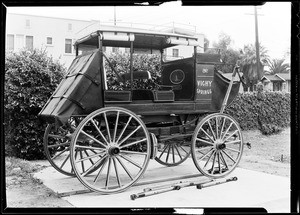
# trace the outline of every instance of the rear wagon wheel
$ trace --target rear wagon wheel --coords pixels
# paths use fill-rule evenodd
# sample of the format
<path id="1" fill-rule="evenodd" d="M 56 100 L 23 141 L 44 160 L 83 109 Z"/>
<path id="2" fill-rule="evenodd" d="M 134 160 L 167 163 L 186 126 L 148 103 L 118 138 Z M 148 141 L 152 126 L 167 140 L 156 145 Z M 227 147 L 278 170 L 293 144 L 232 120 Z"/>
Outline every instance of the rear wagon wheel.
<path id="1" fill-rule="evenodd" d="M 150 136 L 142 120 L 135 114 L 127 109 L 116 107 L 108 107 L 94 111 L 81 122 L 74 133 L 71 144 L 71 162 L 77 177 L 84 186 L 93 191 L 105 194 L 120 192 L 125 190 L 132 186 L 143 174 L 148 164 L 150 158 L 151 148 Z M 86 150 L 88 153 L 81 153 Z"/>

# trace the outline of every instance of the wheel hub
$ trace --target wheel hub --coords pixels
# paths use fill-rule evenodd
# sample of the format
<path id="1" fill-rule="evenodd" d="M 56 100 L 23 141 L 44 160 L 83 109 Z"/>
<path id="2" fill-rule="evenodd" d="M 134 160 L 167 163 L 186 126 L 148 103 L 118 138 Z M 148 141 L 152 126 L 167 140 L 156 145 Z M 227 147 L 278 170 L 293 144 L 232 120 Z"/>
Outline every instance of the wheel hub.
<path id="1" fill-rule="evenodd" d="M 108 153 L 111 157 L 112 156 L 119 154 L 120 150 L 118 147 L 113 146 L 108 149 Z"/>
<path id="2" fill-rule="evenodd" d="M 217 140 L 216 143 L 216 149 L 221 150 L 225 149 L 226 148 L 226 144 L 220 140 Z"/>

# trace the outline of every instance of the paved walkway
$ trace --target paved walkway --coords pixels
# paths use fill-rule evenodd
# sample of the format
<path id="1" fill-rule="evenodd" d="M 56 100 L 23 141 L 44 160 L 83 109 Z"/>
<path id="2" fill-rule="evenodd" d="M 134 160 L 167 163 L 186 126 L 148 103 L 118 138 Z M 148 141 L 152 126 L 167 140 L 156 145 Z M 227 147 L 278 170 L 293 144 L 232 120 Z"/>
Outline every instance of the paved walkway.
<path id="1" fill-rule="evenodd" d="M 154 207 L 183 208 L 224 207 L 263 207 L 270 213 L 286 213 L 290 212 L 290 179 L 285 177 L 277 176 L 245 169 L 237 168 L 228 177 L 236 176 L 239 180 L 206 188 L 200 190 L 195 187 L 189 187 L 156 195 L 131 200 L 129 195 L 141 192 L 146 188 L 182 181 L 208 180 L 203 175 L 188 179 L 177 180 L 170 182 L 162 182 L 153 184 L 134 186 L 127 190 L 121 193 L 108 195 L 103 195 L 87 191 L 77 178 L 73 178 L 62 175 L 53 168 L 49 167 L 34 175 L 40 179 L 48 187 L 60 195 L 65 195 L 62 198 L 66 200 L 76 207 L 86 207 L 125 208 L 150 208 Z M 150 160 L 149 165 L 143 176 L 138 182 L 139 184 L 146 181 L 181 176 L 198 175 L 199 173 L 191 158 L 180 165 L 175 167 L 165 167 L 159 164 L 154 160 Z M 83 194 L 71 195 L 66 195 L 79 190 Z"/>

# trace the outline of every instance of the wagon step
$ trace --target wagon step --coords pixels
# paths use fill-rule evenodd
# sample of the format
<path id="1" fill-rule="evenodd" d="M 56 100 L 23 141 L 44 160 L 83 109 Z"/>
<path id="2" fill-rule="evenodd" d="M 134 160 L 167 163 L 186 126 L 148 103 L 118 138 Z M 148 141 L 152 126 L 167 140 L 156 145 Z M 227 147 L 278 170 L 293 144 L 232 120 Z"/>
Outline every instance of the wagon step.
<path id="1" fill-rule="evenodd" d="M 232 181 L 237 181 L 237 177 L 232 177 L 230 178 L 213 179 L 206 181 L 202 182 L 204 181 L 198 182 L 200 181 L 181 182 L 169 185 L 170 186 L 164 185 L 166 186 L 161 186 L 150 188 L 145 188 L 143 192 L 135 194 L 133 194 L 130 196 L 131 200 L 134 200 L 138 198 L 145 197 L 158 194 L 163 193 L 174 190 L 179 190 L 182 188 L 192 186 L 196 186 L 198 190 L 199 189 L 200 189 L 216 185 L 226 183 Z"/>

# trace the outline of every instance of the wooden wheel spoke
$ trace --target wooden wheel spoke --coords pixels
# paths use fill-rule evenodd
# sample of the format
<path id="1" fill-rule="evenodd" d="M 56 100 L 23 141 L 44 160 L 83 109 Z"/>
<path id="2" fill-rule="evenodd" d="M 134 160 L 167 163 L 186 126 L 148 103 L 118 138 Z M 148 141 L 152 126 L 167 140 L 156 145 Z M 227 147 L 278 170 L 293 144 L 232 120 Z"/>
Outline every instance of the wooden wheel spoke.
<path id="1" fill-rule="evenodd" d="M 123 168 L 127 174 L 129 176 L 132 181 L 133 179 L 133 178 L 130 172 L 123 163 L 117 156 L 116 158 Z"/>
<path id="2" fill-rule="evenodd" d="M 99 128 L 96 124 L 94 120 L 92 119 L 90 119 L 90 120 L 95 128 L 96 128 L 97 131 L 100 135 L 107 145 L 109 145 L 109 144 L 107 140 L 104 136 L 103 134 Z M 103 142 L 102 144 L 104 145 Z"/>
<path id="3" fill-rule="evenodd" d="M 105 149 L 103 148 L 94 147 L 88 146 L 84 146 L 78 145 L 75 147 L 79 149 L 83 149 L 96 150 L 105 151 Z"/>
<path id="4" fill-rule="evenodd" d="M 172 151 L 173 159 L 173 163 L 175 163 L 175 158 L 174 149 L 174 145 L 172 143 Z"/>
<path id="5" fill-rule="evenodd" d="M 210 146 L 205 146 L 207 147 L 203 147 L 195 149 L 195 151 L 199 152 L 200 151 L 208 149 L 212 149 L 212 147 Z M 202 153 L 202 152 L 201 151 L 201 153 Z"/>
<path id="6" fill-rule="evenodd" d="M 133 117 L 131 116 L 130 116 L 127 122 L 121 132 L 116 142 L 117 143 L 118 143 L 120 139 L 123 135 L 128 126 L 130 122 Z"/>
<path id="7" fill-rule="evenodd" d="M 226 161 L 222 153 L 222 151 L 219 153 L 221 154 L 221 158 L 223 162 L 227 169 L 229 169 Z"/>
<path id="8" fill-rule="evenodd" d="M 128 157 L 124 155 L 120 154 L 120 158 L 121 157 L 134 165 L 140 169 L 142 169 L 142 167 L 137 163 Z"/>
<path id="9" fill-rule="evenodd" d="M 188 152 L 180 145 L 179 147 L 187 154 L 189 154 L 189 152 Z"/>
<path id="10" fill-rule="evenodd" d="M 240 150 L 238 150 L 228 147 L 225 148 L 228 150 L 233 151 L 239 153 L 240 153 Z"/>
<path id="11" fill-rule="evenodd" d="M 120 188 L 121 186 L 121 181 L 119 176 L 117 164 L 114 157 L 112 157 L 113 162 L 114 166 L 117 179 L 117 181 Z"/>
<path id="12" fill-rule="evenodd" d="M 217 152 L 215 152 L 214 155 L 212 165 L 212 170 L 211 174 L 215 173 L 214 172 L 214 168 L 217 154 Z"/>
<path id="13" fill-rule="evenodd" d="M 84 161 L 81 161 L 81 163 L 82 171 L 85 172 L 84 163 Z M 82 153 L 82 151 L 79 151 L 80 155 L 81 160 L 83 158 Z"/>
<path id="14" fill-rule="evenodd" d="M 225 138 L 224 142 L 225 142 L 230 138 L 236 133 L 239 131 L 237 130 L 235 130 L 235 131 L 230 134 L 230 135 Z"/>
<path id="15" fill-rule="evenodd" d="M 216 152 L 212 149 L 210 152 L 212 152 L 206 162 L 204 166 L 204 169 L 206 167 L 208 163 L 211 158 Z"/>
<path id="16" fill-rule="evenodd" d="M 108 189 L 109 179 L 110 172 L 111 166 L 111 159 L 109 156 L 108 161 L 108 167 L 106 177 L 105 185 L 105 189 Z"/>
<path id="17" fill-rule="evenodd" d="M 85 176 L 92 171 L 94 169 L 99 166 L 105 157 L 104 157 L 100 159 L 90 167 L 84 172 L 80 175 L 83 177 Z"/>
<path id="18" fill-rule="evenodd" d="M 241 140 L 240 139 L 238 140 L 227 142 L 225 142 L 226 145 L 230 144 L 241 143 Z"/>
<path id="19" fill-rule="evenodd" d="M 210 152 L 214 150 L 213 149 L 212 147 L 209 151 L 200 158 L 200 162 L 202 160 L 209 155 Z"/>
<path id="20" fill-rule="evenodd" d="M 159 160 L 161 158 L 163 154 L 166 150 L 168 146 L 168 144 L 165 144 L 165 145 L 159 157 Z"/>
<path id="21" fill-rule="evenodd" d="M 61 143 L 53 145 L 49 145 L 46 147 L 50 148 L 53 148 L 63 146 L 69 146 L 70 144 L 70 142 L 65 142 L 67 143 Z"/>
<path id="22" fill-rule="evenodd" d="M 53 160 L 64 153 L 65 152 L 69 150 L 69 147 L 66 148 L 51 158 Z"/>
<path id="23" fill-rule="evenodd" d="M 165 162 L 168 163 L 169 154 L 170 154 L 171 145 L 169 143 L 168 148 L 168 150 L 166 160 Z"/>
<path id="24" fill-rule="evenodd" d="M 212 141 L 210 142 L 214 142 L 213 138 L 211 138 L 211 137 L 201 126 L 200 130 Z"/>
<path id="25" fill-rule="evenodd" d="M 223 118 L 223 122 L 221 128 L 219 138 L 222 139 L 222 135 L 225 124 L 226 118 Z"/>
<path id="26" fill-rule="evenodd" d="M 224 150 L 223 149 L 223 153 L 229 158 L 231 159 L 229 160 L 231 160 L 235 163 L 237 162 Z"/>
<path id="27" fill-rule="evenodd" d="M 60 167 L 61 170 L 65 164 L 70 157 L 70 154 L 68 154 L 68 155 L 64 160 Z"/>
<path id="28" fill-rule="evenodd" d="M 197 141 L 205 143 L 210 145 L 214 145 L 214 143 L 210 142 L 200 138 L 196 138 Z"/>
<path id="29" fill-rule="evenodd" d="M 52 138 L 59 139 L 63 139 L 67 136 L 62 135 L 52 134 L 50 134 L 47 136 Z"/>
<path id="30" fill-rule="evenodd" d="M 177 146 L 175 144 L 174 146 L 181 160 L 183 159 L 181 155 Z"/>
<path id="31" fill-rule="evenodd" d="M 106 113 L 105 111 L 103 114 L 104 118 L 107 131 L 109 139 L 109 142 L 112 142 L 110 131 L 110 130 L 107 118 Z"/>
<path id="32" fill-rule="evenodd" d="M 213 130 L 209 119 L 207 122 L 209 126 L 211 132 L 213 136 L 213 139 L 216 140 L 216 137 Z"/>
<path id="33" fill-rule="evenodd" d="M 226 130 L 223 135 L 220 139 L 224 141 L 225 140 L 223 140 L 226 135 L 230 129 L 233 124 L 233 122 L 231 122 L 231 123 Z"/>
<path id="34" fill-rule="evenodd" d="M 89 154 L 88 154 L 86 150 L 83 150 L 87 157 L 89 157 Z M 93 165 L 94 163 L 93 161 L 90 157 L 89 159 L 89 160 Z"/>
<path id="35" fill-rule="evenodd" d="M 143 142 L 147 140 L 147 138 L 143 138 L 143 139 L 135 141 L 131 143 L 130 143 L 120 146 L 120 149 L 125 148 L 130 146 L 135 145 L 139 143 Z"/>
<path id="36" fill-rule="evenodd" d="M 217 158 L 218 158 L 219 170 L 219 171 L 221 175 L 222 171 L 220 159 L 220 153 L 218 151 Z"/>
<path id="37" fill-rule="evenodd" d="M 81 130 L 80 134 L 81 133 L 85 135 L 96 142 L 97 143 L 104 147 L 104 148 L 107 146 L 92 136 L 86 133 L 85 131 Z"/>
<path id="38" fill-rule="evenodd" d="M 124 150 L 120 150 L 120 153 L 123 153 L 134 154 L 147 156 L 147 153 L 145 152 L 140 152 L 132 151 Z"/>
<path id="39" fill-rule="evenodd" d="M 117 115 L 115 125 L 113 137 L 113 142 L 115 142 L 116 138 L 116 134 L 118 125 L 119 115 L 119 113 L 121 112 L 117 111 Z"/>
<path id="40" fill-rule="evenodd" d="M 143 126 L 139 125 L 136 129 L 126 136 L 123 140 L 118 143 L 119 145 L 119 146 L 129 138 L 138 130 Z"/>
<path id="41" fill-rule="evenodd" d="M 96 157 L 101 157 L 102 159 L 103 153 L 102 154 L 100 153 L 95 153 L 97 154 L 87 156 L 87 157 L 77 160 L 76 163 L 78 163 L 82 161 L 83 161 Z"/>
<path id="42" fill-rule="evenodd" d="M 95 184 L 100 176 L 101 173 L 105 166 L 107 162 L 107 158 L 108 159 L 106 155 L 105 156 L 100 159 L 102 160 L 99 160 L 99 165 L 102 165 L 100 169 L 99 170 L 98 174 L 96 176 L 93 181 L 94 183 Z"/>
<path id="43" fill-rule="evenodd" d="M 220 137 L 219 136 L 218 130 L 219 128 L 219 119 L 217 115 L 215 119 L 216 127 L 216 138 Z"/>

